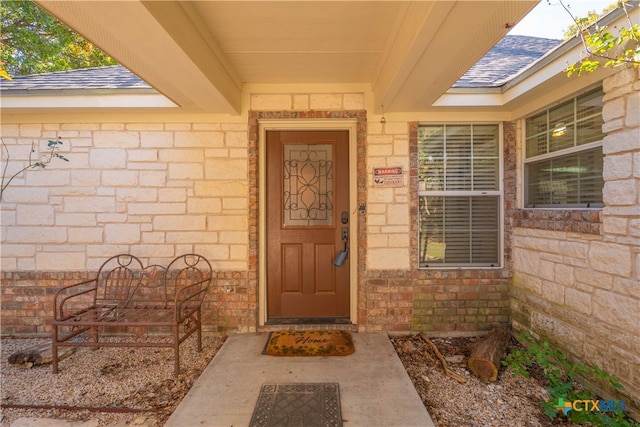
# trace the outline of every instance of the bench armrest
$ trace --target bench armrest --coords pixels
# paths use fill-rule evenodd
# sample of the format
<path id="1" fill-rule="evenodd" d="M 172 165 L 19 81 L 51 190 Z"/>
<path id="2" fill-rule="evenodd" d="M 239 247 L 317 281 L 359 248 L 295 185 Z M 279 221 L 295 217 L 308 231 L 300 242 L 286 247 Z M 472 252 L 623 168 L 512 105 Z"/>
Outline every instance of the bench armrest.
<path id="1" fill-rule="evenodd" d="M 97 289 L 97 279 L 92 279 L 86 281 L 66 286 L 58 290 L 54 297 L 54 320 L 64 320 L 72 315 L 86 310 L 95 305 Z"/>

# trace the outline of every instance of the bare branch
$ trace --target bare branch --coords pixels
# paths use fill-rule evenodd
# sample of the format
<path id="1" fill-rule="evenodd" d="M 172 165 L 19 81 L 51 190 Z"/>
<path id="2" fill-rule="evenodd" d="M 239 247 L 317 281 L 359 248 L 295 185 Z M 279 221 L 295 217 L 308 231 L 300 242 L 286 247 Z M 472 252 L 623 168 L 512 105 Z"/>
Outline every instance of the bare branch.
<path id="1" fill-rule="evenodd" d="M 59 137 L 58 139 L 48 141 L 48 151 L 49 149 L 48 157 L 40 161 L 33 162 L 33 154 L 35 151 L 35 144 L 33 141 L 29 153 L 28 164 L 17 172 L 7 179 L 7 171 L 10 158 L 10 153 L 4 140 L 0 139 L 3 148 L 6 154 L 5 164 L 2 171 L 2 176 L 0 182 L 0 202 L 5 190 L 15 178 L 26 170 L 38 167 L 44 168 L 51 162 L 53 158 L 58 158 L 65 161 L 69 161 L 67 158 L 56 152 L 62 144 L 62 142 Z"/>

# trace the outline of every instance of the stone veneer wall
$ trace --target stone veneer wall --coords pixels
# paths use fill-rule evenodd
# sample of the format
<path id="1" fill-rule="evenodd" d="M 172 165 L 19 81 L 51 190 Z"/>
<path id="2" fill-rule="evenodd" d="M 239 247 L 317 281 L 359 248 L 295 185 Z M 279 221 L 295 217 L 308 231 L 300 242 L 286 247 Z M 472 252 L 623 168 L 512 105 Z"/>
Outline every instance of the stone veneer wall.
<path id="1" fill-rule="evenodd" d="M 603 82 L 605 104 L 603 110 L 605 138 L 603 143 L 605 183 L 603 193 L 605 208 L 601 211 L 520 211 L 513 214 L 513 285 L 511 295 L 511 306 L 514 330 L 529 332 L 558 346 L 578 361 L 597 365 L 619 378 L 625 389 L 618 397 L 627 399 L 627 406 L 640 410 L 640 70 L 624 69 Z"/>
<path id="2" fill-rule="evenodd" d="M 216 271 L 217 285 L 206 300 L 204 319 L 208 329 L 248 330 L 255 327 L 255 313 L 248 312 L 247 300 L 251 293 L 247 286 L 248 243 L 248 135 L 246 123 L 94 123 L 2 124 L 1 135 L 10 152 L 10 174 L 24 167 L 33 141 L 39 152 L 33 153 L 36 160 L 42 154 L 48 139 L 61 138 L 64 144 L 61 152 L 70 162 L 55 160 L 45 169 L 30 169 L 18 176 L 3 195 L 1 215 L 2 268 L 0 293 L 2 334 L 44 333 L 48 331 L 45 321 L 53 312 L 52 301 L 55 288 L 87 278 L 87 271 L 95 271 L 107 257 L 120 253 L 132 253 L 148 264 L 168 264 L 173 257 L 185 253 L 196 252 L 208 257 Z"/>

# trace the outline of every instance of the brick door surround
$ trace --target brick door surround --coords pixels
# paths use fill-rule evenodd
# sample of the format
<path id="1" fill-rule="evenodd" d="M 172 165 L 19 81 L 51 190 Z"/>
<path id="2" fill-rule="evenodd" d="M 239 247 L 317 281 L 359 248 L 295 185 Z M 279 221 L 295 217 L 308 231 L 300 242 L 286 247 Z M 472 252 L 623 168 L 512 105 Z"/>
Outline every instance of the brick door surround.
<path id="1" fill-rule="evenodd" d="M 261 231 L 259 206 L 260 202 L 260 177 L 259 173 L 260 163 L 260 122 L 290 122 L 308 123 L 310 129 L 319 123 L 318 119 L 322 119 L 322 127 L 328 129 L 332 128 L 331 124 L 335 122 L 335 129 L 346 129 L 344 122 L 353 121 L 356 130 L 355 145 L 357 159 L 356 174 L 356 194 L 351 198 L 357 206 L 366 202 L 366 156 L 365 152 L 367 131 L 366 122 L 366 112 L 362 110 L 346 110 L 344 111 L 250 111 L 249 116 L 249 227 L 249 264 L 248 268 L 249 312 L 255 312 L 255 323 L 257 328 L 262 327 L 266 318 L 265 308 L 261 306 L 261 300 L 264 296 L 261 286 L 260 258 L 260 235 Z M 356 305 L 363 287 L 359 284 L 365 268 L 366 252 L 366 216 L 357 214 L 357 239 L 351 238 L 353 242 L 357 241 L 357 260 L 356 273 L 352 275 L 351 291 L 352 299 L 351 319 L 353 323 L 361 323 Z"/>

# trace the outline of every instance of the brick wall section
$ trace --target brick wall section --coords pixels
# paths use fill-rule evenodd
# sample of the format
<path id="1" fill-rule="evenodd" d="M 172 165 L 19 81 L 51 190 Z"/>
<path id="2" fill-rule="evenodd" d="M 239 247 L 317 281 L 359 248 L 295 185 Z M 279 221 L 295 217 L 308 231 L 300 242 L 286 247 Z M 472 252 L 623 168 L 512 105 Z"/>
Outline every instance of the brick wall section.
<path id="1" fill-rule="evenodd" d="M 2 284 L 0 288 L 0 302 L 2 306 L 2 334 L 37 334 L 50 333 L 50 329 L 45 323 L 44 319 L 50 319 L 53 315 L 53 297 L 61 283 L 70 284 L 90 279 L 88 273 L 78 272 L 51 272 L 39 274 L 35 272 L 6 272 L 1 272 Z"/>
<path id="2" fill-rule="evenodd" d="M 592 234 L 599 235 L 601 232 L 601 210 L 552 210 L 516 209 L 513 213 L 514 226 L 524 228 L 546 230 L 569 231 L 587 234 Z"/>
<path id="3" fill-rule="evenodd" d="M 512 269 L 512 239 L 514 222 L 513 218 L 518 213 L 518 156 L 517 137 L 519 129 L 517 122 L 503 122 L 503 167 L 504 179 L 503 183 L 504 199 L 504 228 L 505 238 L 503 239 L 504 249 L 504 267 L 510 270 Z"/>
<path id="4" fill-rule="evenodd" d="M 513 326 L 516 330 L 525 330 L 558 346 L 576 360 L 588 364 L 595 364 L 619 378 L 625 389 L 619 395 L 602 383 L 603 391 L 626 400 L 629 407 L 640 415 L 640 162 L 640 70 L 624 69 L 604 80 L 603 129 L 607 135 L 603 142 L 604 164 L 603 177 L 605 181 L 603 195 L 605 206 L 601 212 L 558 212 L 560 225 L 544 211 L 535 215 L 543 216 L 540 224 L 532 224 L 527 220 L 515 218 L 513 245 L 514 280 L 511 295 Z"/>
<path id="5" fill-rule="evenodd" d="M 366 300 L 360 302 L 362 306 L 363 319 L 367 331 L 377 331 L 406 332 L 412 329 L 414 286 L 411 270 L 368 270 L 363 281 L 363 291 Z"/>
<path id="6" fill-rule="evenodd" d="M 410 326 L 409 330 L 427 331 L 432 334 L 468 335 L 488 330 L 496 323 L 508 325 L 510 320 L 508 293 L 511 275 L 508 269 L 434 269 L 430 270 L 418 269 L 418 199 L 417 195 L 418 181 L 418 152 L 417 141 L 418 123 L 408 123 L 410 164 L 410 182 L 409 203 L 411 215 L 410 236 L 410 257 L 411 273 L 406 280 L 411 286 L 412 313 L 405 321 Z M 515 193 L 515 181 L 506 172 L 504 187 L 506 203 L 510 200 L 509 194 Z M 509 130 L 514 127 L 514 123 L 505 123 L 505 138 L 515 140 L 515 132 Z M 514 158 L 508 149 L 516 143 L 505 143 L 505 161 Z M 400 291 L 398 301 L 400 307 L 405 305 L 404 293 Z M 509 228 L 505 227 L 504 242 L 510 241 Z M 510 246 L 505 244 L 505 258 L 510 258 Z M 400 319 L 393 319 L 392 324 L 398 324 Z M 505 170 L 511 169 L 508 165 Z"/>
<path id="7" fill-rule="evenodd" d="M 467 270 L 459 271 L 444 270 L 431 272 L 420 272 L 415 282 L 414 321 L 413 330 L 425 330 L 439 333 L 476 334 L 480 331 L 486 331 L 496 324 L 508 325 L 510 321 L 510 314 L 508 297 L 509 293 L 510 275 L 506 270 Z"/>
<path id="8" fill-rule="evenodd" d="M 94 278 L 96 273 L 82 272 L 3 272 L 0 275 L 2 282 L 0 289 L 0 303 L 2 307 L 2 334 L 11 335 L 27 335 L 50 334 L 50 329 L 46 321 L 53 317 L 53 300 L 58 288 Z M 248 292 L 245 272 L 217 272 L 203 304 L 203 330 L 214 332 L 241 331 L 247 332 L 255 321 L 255 314 L 248 311 L 246 301 Z"/>
<path id="9" fill-rule="evenodd" d="M 203 313 L 203 330 L 218 332 L 255 332 L 257 319 L 255 292 L 247 271 L 239 272 L 226 271 L 216 274 L 215 285 L 204 302 Z"/>
<path id="10" fill-rule="evenodd" d="M 365 319 L 367 331 L 407 332 L 412 331 L 424 331 L 431 335 L 475 335 L 480 332 L 489 330 L 497 323 L 507 326 L 510 320 L 509 297 L 510 276 L 506 270 L 441 270 L 437 271 L 383 270 L 369 270 L 366 275 L 365 286 L 366 300 Z"/>

